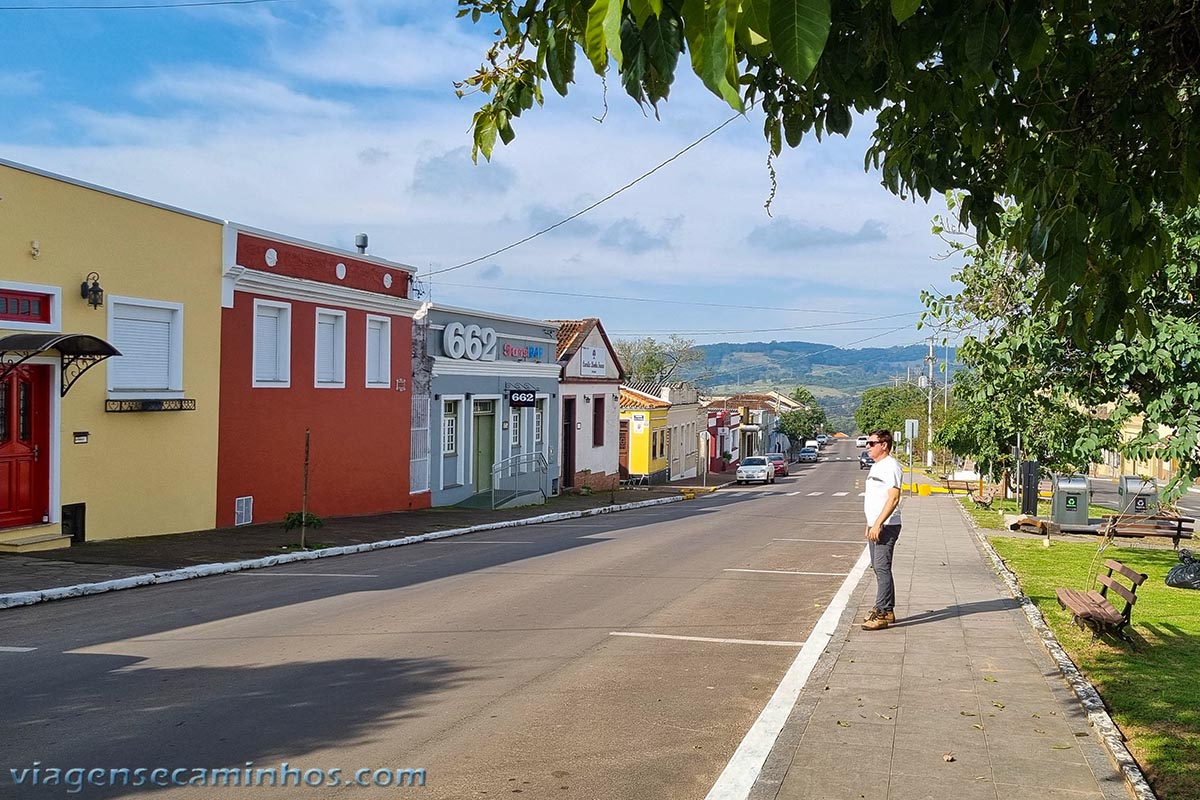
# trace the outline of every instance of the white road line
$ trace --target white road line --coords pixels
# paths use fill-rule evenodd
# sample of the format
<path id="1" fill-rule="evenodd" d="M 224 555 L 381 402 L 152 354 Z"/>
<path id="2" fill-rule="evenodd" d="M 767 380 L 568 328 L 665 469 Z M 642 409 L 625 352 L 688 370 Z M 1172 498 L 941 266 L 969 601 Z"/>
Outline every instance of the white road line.
<path id="1" fill-rule="evenodd" d="M 866 497 L 865 492 L 860 492 L 859 494 L 858 492 L 858 497 Z"/>
<path id="2" fill-rule="evenodd" d="M 808 497 L 819 496 L 825 493 L 822 491 L 815 491 L 807 494 Z"/>
<path id="3" fill-rule="evenodd" d="M 749 569 L 727 568 L 722 571 L 730 571 L 750 573 L 781 574 L 815 576 L 846 576 L 848 573 L 840 572 L 836 573 L 830 572 L 817 572 L 795 571 Z"/>
<path id="4" fill-rule="evenodd" d="M 287 572 L 257 571 L 249 571 L 234 574 L 240 577 L 334 577 L 357 578 L 376 578 L 380 576 L 371 574 L 329 573 Z"/>
<path id="5" fill-rule="evenodd" d="M 717 643 L 741 644 L 788 647 L 798 647 L 803 646 L 804 642 L 799 642 L 768 640 L 749 640 L 722 638 L 673 635 L 632 632 L 619 632 L 615 631 L 608 634 L 614 636 L 649 638 Z"/>
<path id="6" fill-rule="evenodd" d="M 773 695 L 706 796 L 706 800 L 743 800 L 747 797 L 816 663 L 833 636 L 842 613 L 866 569 L 868 562 L 868 551 L 865 547 L 856 564 L 831 601 Z"/>
<path id="7" fill-rule="evenodd" d="M 845 491 L 841 491 L 843 492 L 837 492 L 833 493 L 834 498 L 835 497 L 841 497 L 845 496 L 849 493 Z"/>
<path id="8" fill-rule="evenodd" d="M 799 491 L 796 491 L 788 493 L 787 494 L 786 496 L 796 496 L 800 494 L 800 492 Z"/>
<path id="9" fill-rule="evenodd" d="M 863 545 L 862 540 L 835 540 L 813 539 L 787 538 L 776 538 L 771 541 L 801 542 L 824 543 L 831 543 Z"/>
<path id="10" fill-rule="evenodd" d="M 36 650 L 38 648 L 32 647 L 2 646 L 0 646 L 0 652 L 15 653 L 23 653 Z"/>

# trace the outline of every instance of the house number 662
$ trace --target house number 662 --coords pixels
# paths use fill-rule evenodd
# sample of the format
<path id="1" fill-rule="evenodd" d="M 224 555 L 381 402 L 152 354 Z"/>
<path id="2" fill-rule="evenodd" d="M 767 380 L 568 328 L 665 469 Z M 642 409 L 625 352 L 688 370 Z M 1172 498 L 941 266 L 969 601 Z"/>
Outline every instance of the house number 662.
<path id="1" fill-rule="evenodd" d="M 464 326 L 460 321 L 446 325 L 443 334 L 443 350 L 449 358 L 464 358 L 472 360 L 494 361 L 496 357 L 497 334 L 493 328 L 486 328 L 473 324 Z"/>

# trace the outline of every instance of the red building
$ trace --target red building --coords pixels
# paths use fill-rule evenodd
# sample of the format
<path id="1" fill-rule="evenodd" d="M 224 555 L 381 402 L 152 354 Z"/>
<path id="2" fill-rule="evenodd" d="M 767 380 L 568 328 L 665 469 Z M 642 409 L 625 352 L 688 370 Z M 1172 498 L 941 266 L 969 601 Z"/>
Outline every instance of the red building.
<path id="1" fill-rule="evenodd" d="M 224 232 L 217 502 L 217 526 L 274 521 L 302 508 L 306 434 L 309 430 L 308 510 L 323 517 L 385 512 L 429 506 L 429 493 L 410 490 L 412 390 L 412 319 L 419 306 L 408 297 L 412 268 L 368 255 L 326 247 L 236 225 L 227 225 Z"/>

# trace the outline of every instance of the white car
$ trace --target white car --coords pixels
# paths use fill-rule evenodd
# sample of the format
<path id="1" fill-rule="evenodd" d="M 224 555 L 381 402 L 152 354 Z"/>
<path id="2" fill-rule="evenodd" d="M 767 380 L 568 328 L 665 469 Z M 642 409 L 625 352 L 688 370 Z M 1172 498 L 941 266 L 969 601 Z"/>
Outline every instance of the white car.
<path id="1" fill-rule="evenodd" d="M 775 482 L 775 470 L 773 462 L 765 456 L 749 456 L 741 460 L 736 471 L 736 479 L 738 484 L 754 481 L 760 481 L 766 484 Z"/>
<path id="2" fill-rule="evenodd" d="M 862 435 L 856 438 L 856 448 L 866 448 L 868 436 Z"/>

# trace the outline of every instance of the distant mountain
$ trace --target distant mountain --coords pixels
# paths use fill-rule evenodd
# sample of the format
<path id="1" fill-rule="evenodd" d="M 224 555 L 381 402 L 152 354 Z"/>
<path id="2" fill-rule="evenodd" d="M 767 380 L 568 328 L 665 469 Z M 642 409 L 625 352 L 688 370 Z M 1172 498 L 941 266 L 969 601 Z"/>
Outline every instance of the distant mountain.
<path id="1" fill-rule="evenodd" d="M 776 389 L 786 393 L 796 386 L 805 386 L 818 398 L 836 428 L 848 430 L 853 428 L 853 413 L 863 389 L 889 384 L 896 376 L 903 381 L 911 375 L 914 381 L 928 369 L 924 360 L 929 348 L 924 344 L 885 348 L 838 348 L 823 344 L 799 341 L 747 343 L 721 343 L 696 346 L 707 356 L 705 362 L 692 368 L 684 377 L 714 394 L 729 394 L 748 391 Z M 938 364 L 947 357 L 944 348 L 935 348 Z M 952 362 L 956 356 L 952 347 L 948 353 Z"/>

